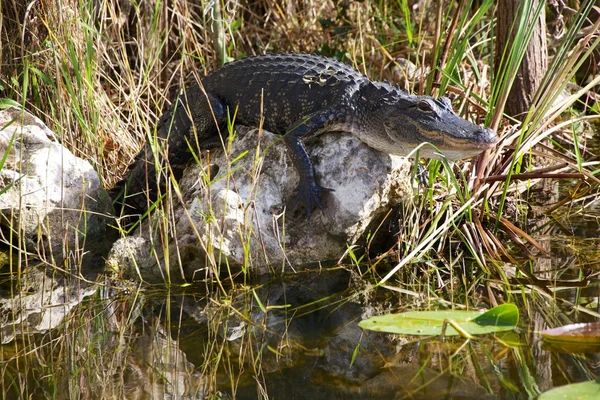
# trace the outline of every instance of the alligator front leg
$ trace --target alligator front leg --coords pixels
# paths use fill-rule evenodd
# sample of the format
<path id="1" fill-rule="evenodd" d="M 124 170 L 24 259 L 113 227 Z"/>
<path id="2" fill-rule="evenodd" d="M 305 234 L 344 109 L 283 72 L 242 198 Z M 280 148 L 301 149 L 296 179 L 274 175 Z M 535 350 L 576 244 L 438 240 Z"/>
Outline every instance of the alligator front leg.
<path id="1" fill-rule="evenodd" d="M 330 111 L 322 111 L 317 113 L 313 114 L 294 124 L 292 126 L 284 136 L 284 140 L 290 152 L 293 164 L 298 172 L 300 180 L 299 184 L 296 190 L 297 199 L 295 204 L 300 203 L 304 205 L 306 216 L 308 218 L 315 206 L 323 210 L 323 204 L 321 198 L 321 192 L 333 191 L 330 189 L 322 187 L 316 182 L 316 176 L 313 164 L 305 148 L 303 141 L 311 138 L 322 132 L 327 126 L 335 120 L 336 114 Z"/>

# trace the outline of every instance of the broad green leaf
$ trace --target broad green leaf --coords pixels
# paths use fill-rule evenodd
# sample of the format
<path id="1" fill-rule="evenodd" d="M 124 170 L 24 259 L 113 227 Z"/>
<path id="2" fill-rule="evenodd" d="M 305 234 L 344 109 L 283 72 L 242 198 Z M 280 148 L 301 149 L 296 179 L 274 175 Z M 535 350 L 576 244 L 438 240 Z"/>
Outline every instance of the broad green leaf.
<path id="1" fill-rule="evenodd" d="M 544 347 L 557 351 L 568 353 L 593 353 L 600 352 L 600 322 L 594 322 L 592 323 L 578 323 L 545 330 L 541 332 L 544 342 Z"/>
<path id="2" fill-rule="evenodd" d="M 515 328 L 518 322 L 519 316 L 518 308 L 513 304 L 503 304 L 486 312 L 478 311 L 415 311 L 372 317 L 359 323 L 360 328 L 376 331 L 409 335 L 435 336 L 441 334 L 445 322 L 449 322 L 444 335 L 453 336 L 461 334 L 449 323 L 457 325 L 469 335 L 478 335 L 511 330 Z"/>
<path id="3" fill-rule="evenodd" d="M 539 400 L 547 400 L 564 399 L 575 400 L 600 399 L 600 382 L 596 380 L 594 381 L 590 381 L 563 386 L 552 389 L 540 395 Z"/>

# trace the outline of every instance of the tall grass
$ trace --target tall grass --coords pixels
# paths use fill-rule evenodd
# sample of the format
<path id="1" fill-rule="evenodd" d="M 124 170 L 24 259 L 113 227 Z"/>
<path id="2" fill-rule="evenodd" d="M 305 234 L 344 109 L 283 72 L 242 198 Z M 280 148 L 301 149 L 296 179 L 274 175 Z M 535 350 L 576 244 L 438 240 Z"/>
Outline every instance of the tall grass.
<path id="1" fill-rule="evenodd" d="M 162 166 L 163 150 L 155 128 L 159 116 L 180 89 L 232 58 L 269 52 L 320 52 L 351 64 L 374 79 L 400 80 L 395 68 L 403 58 L 415 63 L 416 72 L 407 86 L 419 93 L 451 96 L 456 110 L 467 119 L 497 128 L 504 140 L 478 172 L 473 161 L 451 165 L 443 160 L 429 162 L 429 186 L 416 192 L 413 207 L 401 210 L 396 245 L 382 254 L 362 256 L 355 247 L 346 252 L 354 270 L 406 300 L 406 307 L 415 304 L 468 307 L 481 301 L 474 293 L 493 281 L 510 289 L 506 272 L 495 259 L 512 259 L 509 237 L 521 249 L 524 241 L 538 245 L 517 218 L 507 217 L 507 203 L 517 201 L 533 182 L 521 183 L 521 179 L 547 179 L 549 171 L 536 169 L 538 156 L 546 163 L 567 163 L 551 173 L 578 173 L 591 185 L 547 212 L 597 201 L 597 167 L 585 159 L 583 139 L 571 131 L 572 125 L 598 117 L 580 114 L 564 117 L 582 94 L 600 83 L 599 77 L 559 101 L 580 65 L 598 49 L 600 21 L 585 29 L 594 1 L 586 0 L 572 17 L 565 35 L 557 44 L 542 85 L 522 125 L 504 116 L 503 109 L 532 30 L 526 22 L 542 10 L 528 8 L 515 23 L 515 41 L 506 50 L 498 71 L 491 66 L 494 52 L 494 1 L 418 2 L 410 9 L 408 1 L 308 2 L 259 0 L 254 2 L 132 1 L 40 0 L 28 3 L 12 0 L 0 3 L 3 68 L 0 72 L 0 96 L 5 104 L 19 104 L 44 120 L 59 136 L 63 144 L 95 166 L 108 188 L 118 180 L 146 141 L 152 143 L 160 179 L 169 183 L 159 197 L 180 198 L 178 184 Z M 106 313 L 92 302 L 60 332 L 48 335 L 41 345 L 23 334 L 15 344 L 15 354 L 3 356 L 3 392 L 24 399 L 39 393 L 53 397 L 67 384 L 66 398 L 80 398 L 86 394 L 78 390 L 103 387 L 109 395 L 121 396 L 126 384 L 105 374 L 113 371 L 122 381 L 124 365 L 129 361 L 123 349 L 130 345 L 140 308 L 136 299 L 119 318 L 109 323 Z M 205 393 L 217 396 L 216 374 L 219 367 L 228 371 L 234 391 L 240 375 L 239 365 L 226 356 L 227 338 L 220 333 L 232 313 L 251 323 L 247 309 L 232 302 L 233 294 L 259 299 L 249 287 L 250 262 L 244 267 L 242 284 L 210 243 L 218 237 L 204 241 L 209 266 L 204 278 L 213 309 L 206 336 L 205 363 L 196 366 L 206 381 Z M 167 248 L 175 223 L 167 202 L 158 201 L 151 206 L 157 216 L 145 225 L 160 252 L 152 253 L 165 272 L 165 283 L 171 283 L 172 249 Z M 252 334 L 245 334 L 239 364 L 253 366 L 258 381 L 262 382 L 262 354 L 252 347 Z M 251 150 L 244 156 L 253 157 L 255 171 L 260 171 L 262 149 Z M 546 143 L 555 135 L 562 138 L 560 150 L 550 150 Z M 106 341 L 118 343 L 108 354 L 102 354 Z M 210 197 L 210 175 L 202 180 Z M 507 289 L 505 300 L 515 295 Z M 132 232 L 121 226 L 123 236 Z M 259 303 L 266 314 L 270 307 Z M 228 168 L 236 168 L 233 157 Z M 208 211 L 207 222 L 215 217 Z"/>
<path id="2" fill-rule="evenodd" d="M 573 80 L 575 74 L 583 62 L 600 45 L 600 38 L 595 33 L 600 25 L 598 20 L 591 31 L 581 39 L 578 45 L 574 46 L 575 40 L 579 37 L 583 23 L 587 20 L 594 3 L 588 0 L 582 6 L 574 18 L 573 23 L 563 38 L 561 45 L 555 51 L 554 57 L 544 77 L 539 91 L 535 95 L 534 103 L 523 123 L 515 145 L 515 154 L 511 157 L 510 162 L 501 172 L 506 178 L 499 204 L 497 215 L 501 216 L 510 187 L 511 175 L 520 172 L 522 168 L 530 164 L 523 161 L 528 157 L 533 146 L 548 137 L 554 130 L 549 128 L 550 124 L 558 120 L 564 111 L 575 103 L 579 97 L 591 88 L 600 83 L 600 78 L 595 79 L 579 91 L 559 102 L 558 97 L 566 90 L 567 84 Z M 531 34 L 530 28 L 525 22 L 535 19 L 540 10 L 533 10 L 524 3 L 520 23 L 515 26 L 515 43 L 510 53 L 505 54 L 498 75 L 499 79 L 494 83 L 493 90 L 495 103 L 504 104 L 516 73 L 516 67 L 522 58 Z M 572 153 L 578 157 L 570 160 L 570 165 L 580 172 L 584 172 L 581 168 L 583 162 L 579 150 L 579 144 L 575 141 L 575 147 Z M 498 125 L 501 115 L 496 111 L 493 124 Z M 586 176 L 593 181 L 598 182 L 587 170 Z M 496 227 L 500 226 L 498 217 Z"/>

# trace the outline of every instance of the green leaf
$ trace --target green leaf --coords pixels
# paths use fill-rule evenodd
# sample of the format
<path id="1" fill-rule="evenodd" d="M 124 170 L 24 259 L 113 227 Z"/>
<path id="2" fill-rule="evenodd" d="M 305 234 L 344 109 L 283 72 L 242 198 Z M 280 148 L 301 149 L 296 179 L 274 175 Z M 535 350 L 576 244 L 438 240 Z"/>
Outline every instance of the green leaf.
<path id="1" fill-rule="evenodd" d="M 476 311 L 414 311 L 373 317 L 358 323 L 361 328 L 375 331 L 411 335 L 433 336 L 442 334 L 443 326 L 447 323 L 445 335 L 449 336 L 462 335 L 478 335 L 511 330 L 515 328 L 518 322 L 519 316 L 518 308 L 513 304 L 503 304 L 486 312 Z M 465 332 L 461 333 L 452 326 L 457 326 Z"/>
<path id="2" fill-rule="evenodd" d="M 518 324 L 519 316 L 519 312 L 516 305 L 507 303 L 495 307 L 479 316 L 475 320 L 476 323 L 482 326 L 513 326 L 509 329 L 504 330 L 512 330 Z"/>
<path id="3" fill-rule="evenodd" d="M 600 398 L 600 382 L 596 381 L 591 381 L 567 385 L 555 388 L 541 394 L 538 400 L 547 400 L 564 399 L 577 400 L 596 399 Z"/>
<path id="4" fill-rule="evenodd" d="M 22 105 L 11 99 L 7 98 L 1 98 L 0 101 L 0 109 L 6 109 L 10 107 L 16 107 L 20 109 L 22 109 Z M 3 129 L 3 127 L 0 127 L 0 129 Z"/>

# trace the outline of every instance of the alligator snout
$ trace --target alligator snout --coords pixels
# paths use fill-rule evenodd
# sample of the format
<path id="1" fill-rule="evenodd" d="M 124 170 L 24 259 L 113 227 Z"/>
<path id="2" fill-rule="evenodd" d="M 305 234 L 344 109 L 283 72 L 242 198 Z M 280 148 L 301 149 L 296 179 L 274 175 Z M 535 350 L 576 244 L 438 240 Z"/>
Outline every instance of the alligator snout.
<path id="1" fill-rule="evenodd" d="M 475 136 L 475 140 L 483 144 L 488 144 L 487 148 L 491 147 L 498 142 L 499 138 L 497 133 L 493 129 L 480 127 Z"/>

